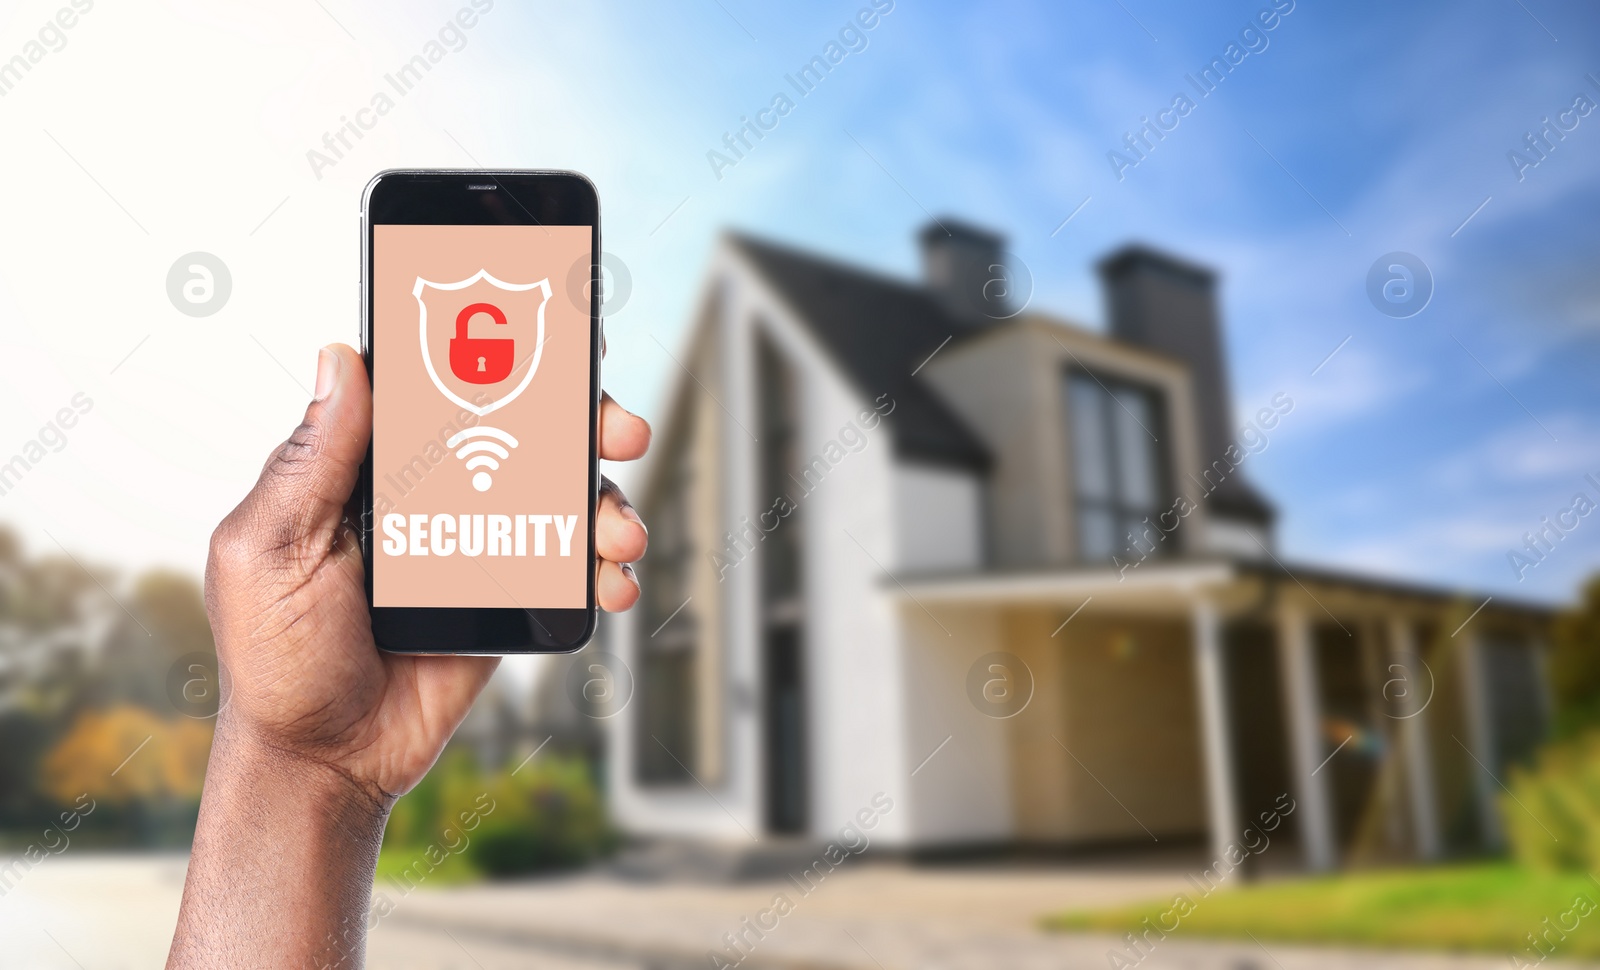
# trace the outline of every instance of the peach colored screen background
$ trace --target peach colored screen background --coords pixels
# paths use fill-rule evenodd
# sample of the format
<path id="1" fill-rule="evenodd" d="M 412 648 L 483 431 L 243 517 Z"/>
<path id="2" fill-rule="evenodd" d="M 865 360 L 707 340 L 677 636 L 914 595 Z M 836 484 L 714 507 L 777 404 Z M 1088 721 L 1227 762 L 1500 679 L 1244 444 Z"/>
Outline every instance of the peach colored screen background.
<path id="1" fill-rule="evenodd" d="M 387 607 L 584 608 L 589 568 L 589 432 L 591 337 L 587 294 L 569 290 L 569 279 L 586 289 L 588 270 L 571 271 L 592 258 L 590 226 L 442 226 L 376 225 L 373 258 L 374 442 L 373 605 Z M 421 309 L 413 290 L 419 278 L 440 284 L 464 281 L 483 270 L 507 285 L 549 280 L 543 348 L 531 381 L 515 400 L 479 418 L 451 401 L 431 381 L 423 361 Z M 440 379 L 461 397 L 481 407 L 520 382 L 536 349 L 538 289 L 513 293 L 483 279 L 461 290 L 426 289 L 428 349 Z M 531 530 L 525 556 L 391 556 L 384 551 L 383 515 L 388 514 L 523 514 L 578 515 L 570 557 L 561 558 L 554 528 L 548 528 L 546 557 L 534 557 Z M 481 313 L 472 319 L 468 333 L 475 338 L 512 337 L 516 368 L 508 379 L 493 385 L 470 385 L 450 374 L 448 349 L 459 310 L 475 302 L 491 302 L 507 313 L 508 325 L 499 327 Z M 485 492 L 474 490 L 471 473 L 443 442 L 466 427 L 499 427 L 519 440 Z"/>

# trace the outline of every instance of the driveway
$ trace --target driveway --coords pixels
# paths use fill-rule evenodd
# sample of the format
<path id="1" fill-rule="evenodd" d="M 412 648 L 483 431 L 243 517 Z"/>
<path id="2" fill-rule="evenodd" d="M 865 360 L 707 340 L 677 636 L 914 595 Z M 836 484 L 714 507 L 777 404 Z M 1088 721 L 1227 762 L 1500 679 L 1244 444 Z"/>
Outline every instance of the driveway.
<path id="1" fill-rule="evenodd" d="M 930 869 L 884 863 L 842 868 L 806 893 L 788 880 L 728 886 L 638 883 L 592 874 L 549 880 L 442 890 L 378 884 L 392 910 L 372 934 L 368 965 L 376 970 L 506 970 L 529 967 L 569 970 L 673 970 L 713 967 L 712 950 L 743 969 L 823 970 L 1017 970 L 1109 967 L 1108 951 L 1127 949 L 1111 936 L 1041 934 L 1033 925 L 1039 913 L 1070 906 L 1144 899 L 1182 890 L 1179 872 L 1123 872 L 1112 868 L 1032 869 L 973 867 Z M 75 856 L 69 854 L 40 865 L 0 901 L 0 937 L 6 944 L 5 966 L 28 970 L 113 970 L 161 967 L 178 907 L 185 859 L 180 856 Z M 1139 966 L 1151 970 L 1384 970 L 1503 970 L 1505 957 L 1404 954 L 1190 940 L 1174 935 L 1159 943 Z M 724 934 L 743 935 L 736 950 Z"/>

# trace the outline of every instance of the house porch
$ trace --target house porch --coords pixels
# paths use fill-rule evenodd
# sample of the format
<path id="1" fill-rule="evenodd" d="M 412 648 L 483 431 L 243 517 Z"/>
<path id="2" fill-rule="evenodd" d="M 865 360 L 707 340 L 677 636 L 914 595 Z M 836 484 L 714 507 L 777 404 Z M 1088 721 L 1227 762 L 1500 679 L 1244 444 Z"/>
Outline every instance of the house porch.
<path id="1" fill-rule="evenodd" d="M 1498 779 L 1543 736 L 1548 717 L 1542 669 L 1545 611 L 1360 578 L 1244 562 L 1153 562 L 1125 575 L 1106 569 L 950 577 L 904 577 L 890 587 L 906 623 L 914 840 L 921 842 L 1004 841 L 1033 844 L 1157 846 L 1198 839 L 1214 860 L 1248 849 L 1254 866 L 1324 868 L 1434 859 L 1494 849 L 1501 844 Z"/>

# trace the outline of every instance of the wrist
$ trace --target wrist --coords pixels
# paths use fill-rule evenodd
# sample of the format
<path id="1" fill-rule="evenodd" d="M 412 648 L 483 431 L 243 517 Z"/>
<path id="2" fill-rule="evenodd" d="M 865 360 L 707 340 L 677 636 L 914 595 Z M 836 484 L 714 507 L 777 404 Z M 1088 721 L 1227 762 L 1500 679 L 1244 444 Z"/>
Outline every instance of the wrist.
<path id="1" fill-rule="evenodd" d="M 272 941 L 273 964 L 343 969 L 362 966 L 377 857 L 392 799 L 335 766 L 270 743 L 225 717 L 219 721 L 209 763 L 180 920 L 168 968 L 257 966 L 261 952 L 243 941 Z"/>
<path id="2" fill-rule="evenodd" d="M 208 792 L 213 774 L 217 774 L 229 790 L 254 791 L 293 806 L 360 827 L 375 823 L 380 831 L 396 798 L 375 784 L 365 781 L 337 763 L 295 749 L 227 716 L 225 711 L 218 721 L 207 770 Z"/>

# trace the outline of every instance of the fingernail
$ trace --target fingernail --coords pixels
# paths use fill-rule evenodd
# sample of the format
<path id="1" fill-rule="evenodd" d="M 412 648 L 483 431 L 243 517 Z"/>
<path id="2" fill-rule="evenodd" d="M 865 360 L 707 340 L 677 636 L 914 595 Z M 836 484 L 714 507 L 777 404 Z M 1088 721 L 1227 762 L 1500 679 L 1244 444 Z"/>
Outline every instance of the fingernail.
<path id="1" fill-rule="evenodd" d="M 330 350 L 324 347 L 319 353 L 317 372 L 314 394 L 314 401 L 320 402 L 326 398 L 332 391 L 340 364 L 339 358 Z"/>
<path id="2" fill-rule="evenodd" d="M 648 533 L 648 528 L 643 522 L 639 514 L 634 507 L 628 504 L 623 504 L 620 508 L 620 513 L 624 518 L 637 524 Z"/>
<path id="3" fill-rule="evenodd" d="M 630 580 L 637 587 L 639 584 L 633 565 L 628 563 L 621 563 L 620 569 L 624 576 Z"/>

